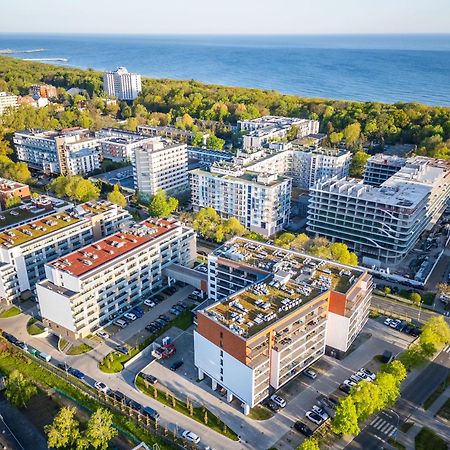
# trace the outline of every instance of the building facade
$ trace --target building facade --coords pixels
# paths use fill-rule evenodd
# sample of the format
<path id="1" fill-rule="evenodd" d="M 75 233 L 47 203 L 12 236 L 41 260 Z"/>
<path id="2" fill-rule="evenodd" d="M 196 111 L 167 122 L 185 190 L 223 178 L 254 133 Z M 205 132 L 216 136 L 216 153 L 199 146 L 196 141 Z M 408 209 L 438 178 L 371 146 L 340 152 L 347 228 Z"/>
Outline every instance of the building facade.
<path id="1" fill-rule="evenodd" d="M 27 130 L 21 131 L 14 133 L 14 143 L 18 159 L 25 162 L 32 168 L 48 174 L 75 175 L 81 175 L 86 174 L 100 167 L 101 155 L 98 140 L 92 137 L 87 129 L 77 128 L 72 128 L 59 131 Z"/>
<path id="2" fill-rule="evenodd" d="M 249 149 L 262 147 L 270 142 L 271 140 L 282 139 L 286 138 L 292 127 L 297 127 L 297 134 L 294 138 L 301 138 L 311 134 L 317 134 L 319 131 L 319 122 L 314 120 L 295 118 L 276 116 L 265 116 L 255 119 L 238 121 L 238 129 L 247 133 L 243 138 L 243 149 Z"/>
<path id="3" fill-rule="evenodd" d="M 379 186 L 386 181 L 392 176 L 396 174 L 401 168 L 405 166 L 408 160 L 405 158 L 390 155 L 378 154 L 369 158 L 366 163 L 363 176 L 364 184 L 368 184 L 374 186 Z"/>
<path id="4" fill-rule="evenodd" d="M 8 108 L 16 108 L 18 105 L 18 97 L 15 95 L 9 94 L 5 92 L 0 92 L 0 115 L 4 113 Z"/>
<path id="5" fill-rule="evenodd" d="M 242 238 L 234 238 L 209 256 L 208 270 L 209 288 L 209 305 L 197 312 L 197 327 L 194 333 L 194 356 L 199 378 L 210 377 L 213 389 L 220 387 L 226 389 L 228 402 L 237 397 L 242 403 L 244 413 L 248 414 L 250 410 L 325 354 L 341 357 L 349 350 L 351 344 L 367 321 L 372 287 L 371 277 L 364 269 L 346 266 Z"/>
<path id="6" fill-rule="evenodd" d="M 135 189 L 141 194 L 151 196 L 161 189 L 168 193 L 182 192 L 188 188 L 188 165 L 187 148 L 186 144 L 178 144 L 158 138 L 156 138 L 134 149 L 132 160 L 134 184 Z"/>
<path id="7" fill-rule="evenodd" d="M 379 187 L 365 185 L 362 181 L 350 179 L 330 180 L 319 183 L 310 190 L 310 200 L 308 208 L 308 231 L 315 235 L 328 237 L 333 240 L 344 242 L 355 251 L 374 264 L 395 264 L 400 262 L 414 246 L 423 231 L 432 228 L 442 214 L 450 197 L 450 168 L 447 162 L 443 162 L 441 168 L 428 158 L 417 158 L 404 166 Z"/>
<path id="8" fill-rule="evenodd" d="M 108 325 L 113 319 L 113 315 L 125 313 L 128 309 L 141 303 L 163 287 L 167 281 L 161 272 L 173 263 L 188 266 L 194 262 L 196 255 L 195 232 L 172 219 L 160 219 L 122 227 L 121 231 L 117 233 L 50 263 L 45 266 L 46 279 L 37 285 L 38 298 L 43 322 L 56 334 L 75 339 L 83 338 L 99 328 Z"/>
<path id="9" fill-rule="evenodd" d="M 120 67 L 113 71 L 105 72 L 103 78 L 103 89 L 108 95 L 116 97 L 120 100 L 124 100 L 131 101 L 136 99 L 142 90 L 141 81 L 141 76 L 135 73 L 131 73 L 124 67 Z"/>
<path id="10" fill-rule="evenodd" d="M 214 163 L 223 161 L 227 161 L 229 162 L 233 160 L 234 156 L 231 152 L 221 151 L 211 149 L 198 147 L 189 146 L 187 147 L 188 157 L 189 163 L 198 163 L 200 166 L 208 168 Z"/>
<path id="11" fill-rule="evenodd" d="M 118 206 L 104 201 L 99 202 L 90 202 L 58 212 L 54 212 L 38 219 L 13 228 L 0 232 L 0 298 L 4 301 L 10 303 L 24 297 L 28 297 L 34 293 L 36 283 L 45 278 L 44 264 L 82 247 L 118 230 L 120 224 L 131 219 L 129 213 Z"/>
<path id="12" fill-rule="evenodd" d="M 50 85 L 46 84 L 47 85 L 35 85 L 31 86 L 29 90 L 29 94 L 33 97 L 38 98 L 42 97 L 45 98 L 54 98 L 58 96 L 57 89 L 55 86 Z"/>
<path id="13" fill-rule="evenodd" d="M 202 208 L 210 207 L 214 209 L 224 218 L 235 217 L 248 229 L 266 236 L 270 236 L 281 230 L 289 223 L 292 181 L 288 178 L 266 173 L 246 172 L 241 168 L 228 163 L 214 164 L 209 171 L 197 169 L 190 172 L 190 178 L 191 200 L 194 211 L 198 211 Z"/>
<path id="14" fill-rule="evenodd" d="M 181 143 L 185 143 L 192 146 L 194 138 L 197 135 L 193 131 L 177 128 L 173 126 L 159 126 L 143 125 L 139 125 L 137 131 L 140 133 L 153 137 L 159 136 L 165 138 L 171 139 Z M 202 141 L 203 145 L 206 145 L 207 139 L 210 135 L 207 133 L 202 133 Z"/>

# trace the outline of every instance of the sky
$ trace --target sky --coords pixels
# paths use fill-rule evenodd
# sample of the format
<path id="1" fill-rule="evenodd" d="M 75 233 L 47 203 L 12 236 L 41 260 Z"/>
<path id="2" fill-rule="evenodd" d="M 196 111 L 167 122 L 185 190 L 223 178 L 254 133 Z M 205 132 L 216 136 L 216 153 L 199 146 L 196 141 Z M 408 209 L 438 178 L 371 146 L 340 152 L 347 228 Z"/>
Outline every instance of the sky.
<path id="1" fill-rule="evenodd" d="M 14 0 L 0 0 L 1 17 L 0 32 L 61 33 L 166 34 L 361 34 L 384 33 L 450 33 L 450 0 L 219 0 Z"/>

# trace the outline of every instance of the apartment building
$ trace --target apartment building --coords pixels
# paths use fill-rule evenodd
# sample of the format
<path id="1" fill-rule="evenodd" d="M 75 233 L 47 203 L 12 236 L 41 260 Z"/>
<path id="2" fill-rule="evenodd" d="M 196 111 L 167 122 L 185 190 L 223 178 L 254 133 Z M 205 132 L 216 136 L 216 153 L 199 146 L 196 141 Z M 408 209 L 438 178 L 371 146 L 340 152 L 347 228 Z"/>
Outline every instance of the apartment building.
<path id="1" fill-rule="evenodd" d="M 209 256 L 208 268 L 209 290 L 209 304 L 197 313 L 197 326 L 194 332 L 194 358 L 200 380 L 206 376 L 211 379 L 213 390 L 220 386 L 226 390 L 229 403 L 235 398 L 241 400 L 244 414 L 292 379 L 326 353 L 339 358 L 346 353 L 368 319 L 372 284 L 371 276 L 362 268 L 344 266 L 333 262 L 241 238 L 234 238 Z"/>
<path id="2" fill-rule="evenodd" d="M 230 163 L 223 162 L 212 165 L 209 171 L 197 169 L 190 172 L 191 199 L 194 212 L 206 207 L 214 208 L 223 218 L 235 217 L 248 229 L 266 236 L 270 236 L 281 230 L 289 223 L 292 181 L 288 178 L 269 173 L 260 173 L 244 171 L 241 167 Z"/>
<path id="3" fill-rule="evenodd" d="M 170 139 L 181 143 L 185 143 L 188 145 L 192 145 L 196 133 L 192 131 L 188 130 L 180 129 L 173 126 L 159 126 L 143 125 L 139 125 L 137 131 L 140 133 L 153 137 L 159 136 L 161 137 Z M 209 134 L 207 133 L 202 133 L 202 142 L 205 146 L 207 141 Z"/>
<path id="4" fill-rule="evenodd" d="M 273 151 L 260 156 L 259 158 L 251 158 L 250 162 L 246 163 L 245 168 L 252 171 L 261 172 L 271 171 L 281 175 L 291 177 L 293 185 L 302 189 L 308 190 L 319 181 L 335 177 L 340 178 L 348 176 L 351 159 L 351 153 L 345 149 L 335 149 L 320 147 L 307 147 L 288 144 L 281 147 L 282 151 Z"/>
<path id="5" fill-rule="evenodd" d="M 134 184 L 135 189 L 141 194 L 152 196 L 160 189 L 168 193 L 174 193 L 183 191 L 188 188 L 188 163 L 187 148 L 186 144 L 179 144 L 168 141 L 158 137 L 135 148 L 132 159 Z"/>
<path id="6" fill-rule="evenodd" d="M 364 184 L 368 184 L 374 186 L 379 186 L 386 181 L 392 176 L 396 174 L 401 168 L 405 166 L 409 159 L 394 155 L 376 154 L 368 159 L 365 166 L 363 178 Z"/>
<path id="7" fill-rule="evenodd" d="M 152 138 L 138 133 L 112 128 L 103 128 L 95 133 L 95 136 L 99 141 L 102 157 L 108 159 L 121 162 L 124 161 L 130 161 L 133 156 L 134 149 L 141 146 L 143 144 L 152 141 Z"/>
<path id="8" fill-rule="evenodd" d="M 113 314 L 122 314 L 132 307 L 141 303 L 168 282 L 162 274 L 163 269 L 174 263 L 187 266 L 192 264 L 196 256 L 195 234 L 193 230 L 185 227 L 173 219 L 162 219 L 154 221 L 145 221 L 139 224 L 133 223 L 122 227 L 121 231 L 45 265 L 46 279 L 37 285 L 38 300 L 44 324 L 53 330 L 55 334 L 75 339 L 83 338 L 99 328 L 107 325 L 113 320 Z"/>
<path id="9" fill-rule="evenodd" d="M 382 183 L 379 187 L 367 185 L 361 181 L 352 179 L 330 180 L 318 183 L 310 191 L 310 200 L 308 208 L 308 231 L 313 234 L 327 237 L 333 240 L 345 242 L 355 251 L 364 257 L 368 264 L 398 264 L 414 246 L 424 230 L 431 229 L 442 214 L 450 197 L 450 166 L 448 162 L 417 157 L 411 160 L 395 174 Z"/>
<path id="10" fill-rule="evenodd" d="M 131 218 L 128 212 L 117 206 L 105 201 L 86 203 L 75 207 L 69 204 L 65 210 L 49 213 L 43 217 L 0 232 L 0 298 L 8 303 L 31 296 L 34 292 L 36 283 L 45 277 L 44 264 L 95 241 L 118 230 L 120 225 Z"/>
<path id="11" fill-rule="evenodd" d="M 196 163 L 202 167 L 209 168 L 213 163 L 218 162 L 226 161 L 230 162 L 234 159 L 234 155 L 232 153 L 224 151 L 220 151 L 211 149 L 191 146 L 187 146 L 188 157 L 189 163 Z"/>
<path id="12" fill-rule="evenodd" d="M 120 100 L 126 100 L 131 101 L 136 99 L 142 90 L 141 79 L 141 75 L 135 73 L 131 73 L 124 67 L 119 67 L 114 71 L 109 71 L 104 73 L 103 78 L 103 89 L 108 95 L 116 97 Z"/>
<path id="13" fill-rule="evenodd" d="M 0 115 L 4 113 L 8 108 L 16 108 L 18 105 L 18 97 L 15 95 L 9 94 L 5 92 L 0 92 Z"/>
<path id="14" fill-rule="evenodd" d="M 100 167 L 101 155 L 98 140 L 91 136 L 89 130 L 76 127 L 57 131 L 47 131 L 34 129 L 21 131 L 14 133 L 14 143 L 18 159 L 27 163 L 32 168 L 50 174 L 73 175 L 82 175 L 90 172 Z"/>
<path id="15" fill-rule="evenodd" d="M 21 199 L 29 199 L 31 195 L 30 189 L 28 185 L 11 180 L 2 178 L 0 178 L 0 205 L 2 209 L 5 209 L 5 205 L 7 200 L 14 197 L 17 197 Z"/>
<path id="16" fill-rule="evenodd" d="M 315 120 L 275 116 L 265 116 L 255 119 L 238 121 L 238 129 L 247 133 L 243 138 L 243 145 L 244 149 L 259 148 L 267 144 L 273 140 L 286 138 L 287 134 L 293 127 L 297 127 L 297 134 L 296 138 L 301 138 L 311 134 L 317 134 L 319 131 L 319 122 Z"/>
<path id="17" fill-rule="evenodd" d="M 29 90 L 29 93 L 32 97 L 37 98 L 43 97 L 44 98 L 54 98 L 58 96 L 57 89 L 55 86 L 49 85 L 47 84 L 43 85 L 35 84 L 37 85 L 32 85 Z"/>

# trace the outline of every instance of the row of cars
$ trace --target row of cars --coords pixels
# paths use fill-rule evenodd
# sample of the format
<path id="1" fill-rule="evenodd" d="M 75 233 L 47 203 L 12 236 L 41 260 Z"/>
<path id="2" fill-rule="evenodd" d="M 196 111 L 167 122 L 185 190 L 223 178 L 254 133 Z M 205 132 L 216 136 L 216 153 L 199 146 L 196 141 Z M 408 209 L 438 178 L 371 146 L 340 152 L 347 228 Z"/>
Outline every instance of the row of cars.
<path id="1" fill-rule="evenodd" d="M 41 352 L 34 348 L 28 345 L 11 334 L 6 332 L 2 332 L 2 336 L 9 342 L 14 345 L 31 354 L 47 362 L 50 362 L 52 358 L 51 355 Z"/>
<path id="2" fill-rule="evenodd" d="M 347 394 L 350 393 L 351 388 L 361 381 L 367 381 L 371 382 L 375 380 L 376 374 L 367 369 L 363 367 L 361 369 L 353 374 L 344 381 L 339 387 L 341 391 Z"/>
<path id="3" fill-rule="evenodd" d="M 384 325 L 401 332 L 411 335 L 415 337 L 419 336 L 420 332 L 420 329 L 412 324 L 406 322 L 399 319 L 393 319 L 388 317 L 383 321 Z"/>

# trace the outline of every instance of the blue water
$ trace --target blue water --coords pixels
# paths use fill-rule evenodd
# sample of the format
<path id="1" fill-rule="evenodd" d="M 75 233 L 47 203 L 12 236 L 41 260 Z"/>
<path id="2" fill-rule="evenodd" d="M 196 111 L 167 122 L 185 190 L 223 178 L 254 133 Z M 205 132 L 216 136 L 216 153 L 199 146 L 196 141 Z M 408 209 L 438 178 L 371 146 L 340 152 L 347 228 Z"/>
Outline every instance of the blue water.
<path id="1" fill-rule="evenodd" d="M 0 49 L 8 48 L 18 50 L 45 48 L 45 52 L 25 55 L 17 54 L 19 58 L 68 58 L 66 65 L 84 68 L 92 67 L 99 70 L 112 69 L 120 65 L 147 76 L 177 79 L 194 79 L 214 84 L 272 89 L 285 93 L 311 97 L 390 102 L 415 101 L 435 105 L 450 105 L 450 35 L 318 36 L 144 36 L 0 34 Z"/>

